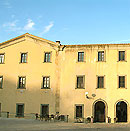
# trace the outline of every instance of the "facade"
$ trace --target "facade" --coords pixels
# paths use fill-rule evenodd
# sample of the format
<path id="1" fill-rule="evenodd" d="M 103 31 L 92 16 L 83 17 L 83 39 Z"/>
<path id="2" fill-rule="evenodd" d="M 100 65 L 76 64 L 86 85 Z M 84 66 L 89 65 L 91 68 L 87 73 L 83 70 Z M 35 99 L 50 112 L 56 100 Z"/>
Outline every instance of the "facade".
<path id="1" fill-rule="evenodd" d="M 59 41 L 53 42 L 27 33 L 25 34 L 10 40 L 4 42 L 0 44 L 0 111 L 3 112 L 7 111 L 11 114 L 15 114 L 15 117 L 24 117 L 24 114 L 33 113 L 44 114 L 56 114 L 56 111 L 63 115 L 69 115 L 69 121 L 73 121 L 89 117 L 95 122 L 108 122 L 108 118 L 110 117 L 113 123 L 115 119 L 118 122 L 130 122 L 130 116 L 129 118 L 130 108 L 129 104 L 130 102 L 130 98 L 129 94 L 130 90 L 130 44 L 104 44 L 82 45 L 61 45 Z"/>

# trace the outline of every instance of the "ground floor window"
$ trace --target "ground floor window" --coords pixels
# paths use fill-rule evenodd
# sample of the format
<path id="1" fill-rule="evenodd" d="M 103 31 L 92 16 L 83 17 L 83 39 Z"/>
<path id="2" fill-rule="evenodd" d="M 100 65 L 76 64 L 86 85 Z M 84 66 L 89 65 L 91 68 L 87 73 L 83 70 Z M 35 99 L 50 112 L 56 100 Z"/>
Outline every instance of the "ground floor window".
<path id="1" fill-rule="evenodd" d="M 24 117 L 24 104 L 16 104 L 16 116 L 19 117 Z"/>
<path id="2" fill-rule="evenodd" d="M 75 117 L 78 118 L 83 118 L 83 115 L 84 105 L 81 104 L 77 105 L 76 103 L 75 108 Z"/>
<path id="3" fill-rule="evenodd" d="M 45 116 L 49 115 L 49 104 L 41 104 L 41 114 L 43 117 L 47 117 Z"/>

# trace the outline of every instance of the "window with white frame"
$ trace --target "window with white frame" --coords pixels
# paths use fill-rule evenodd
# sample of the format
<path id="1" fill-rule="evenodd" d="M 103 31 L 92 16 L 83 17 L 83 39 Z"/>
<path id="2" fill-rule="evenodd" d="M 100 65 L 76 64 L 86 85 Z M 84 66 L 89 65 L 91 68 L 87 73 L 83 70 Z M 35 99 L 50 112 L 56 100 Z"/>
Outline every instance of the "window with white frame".
<path id="1" fill-rule="evenodd" d="M 41 88 L 50 88 L 50 77 L 48 76 L 44 76 L 43 79 L 43 87 Z"/>
<path id="2" fill-rule="evenodd" d="M 0 64 L 3 64 L 4 62 L 5 55 L 4 54 L 0 54 Z"/>
<path id="3" fill-rule="evenodd" d="M 49 52 L 45 52 L 44 57 L 44 62 L 51 62 L 51 53 Z"/>
<path id="4" fill-rule="evenodd" d="M 26 83 L 26 77 L 22 76 L 20 76 L 19 79 L 18 88 L 22 89 L 27 87 L 25 87 Z"/>
<path id="5" fill-rule="evenodd" d="M 104 61 L 104 51 L 98 51 L 98 61 Z"/>
<path id="6" fill-rule="evenodd" d="M 84 52 L 78 52 L 78 62 L 83 62 L 84 60 Z"/>
<path id="7" fill-rule="evenodd" d="M 21 53 L 21 58 L 20 62 L 23 63 L 27 63 L 27 53 Z"/>

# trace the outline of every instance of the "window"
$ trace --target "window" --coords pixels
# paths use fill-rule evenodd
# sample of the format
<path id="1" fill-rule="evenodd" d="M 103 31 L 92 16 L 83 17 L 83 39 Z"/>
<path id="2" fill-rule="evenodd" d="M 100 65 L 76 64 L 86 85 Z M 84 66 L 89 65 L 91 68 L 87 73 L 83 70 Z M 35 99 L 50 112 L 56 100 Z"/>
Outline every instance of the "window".
<path id="1" fill-rule="evenodd" d="M 25 88 L 26 81 L 26 77 L 19 77 L 19 83 L 18 88 L 23 89 L 21 88 Z"/>
<path id="2" fill-rule="evenodd" d="M 2 88 L 3 82 L 3 76 L 0 76 L 0 88 Z"/>
<path id="3" fill-rule="evenodd" d="M 44 77 L 43 78 L 43 87 L 41 88 L 50 88 L 50 77 L 48 76 Z"/>
<path id="4" fill-rule="evenodd" d="M 4 62 L 4 54 L 0 54 L 0 64 L 3 64 Z"/>
<path id="5" fill-rule="evenodd" d="M 104 51 L 99 51 L 98 54 L 98 61 L 104 61 Z"/>
<path id="6" fill-rule="evenodd" d="M 49 104 L 41 104 L 41 114 L 43 117 L 47 117 L 45 116 L 49 115 Z"/>
<path id="7" fill-rule="evenodd" d="M 125 76 L 119 76 L 119 88 L 125 88 Z"/>
<path id="8" fill-rule="evenodd" d="M 27 53 L 21 53 L 21 61 L 19 62 L 23 63 L 27 63 Z"/>
<path id="9" fill-rule="evenodd" d="M 98 76 L 97 88 L 104 88 L 104 76 Z"/>
<path id="10" fill-rule="evenodd" d="M 84 60 L 84 52 L 78 52 L 78 62 L 83 62 Z"/>
<path id="11" fill-rule="evenodd" d="M 51 53 L 50 52 L 46 52 L 44 58 L 44 62 L 52 62 L 50 61 Z"/>
<path id="12" fill-rule="evenodd" d="M 16 116 L 19 117 L 24 117 L 24 104 L 16 104 Z"/>
<path id="13" fill-rule="evenodd" d="M 77 76 L 77 88 L 84 88 L 84 76 Z"/>
<path id="14" fill-rule="evenodd" d="M 125 61 L 125 51 L 119 51 L 119 61 Z"/>
<path id="15" fill-rule="evenodd" d="M 76 119 L 78 117 L 79 118 L 83 118 L 83 107 L 85 106 L 81 105 L 75 105 L 76 111 L 75 109 L 76 114 L 75 112 Z"/>

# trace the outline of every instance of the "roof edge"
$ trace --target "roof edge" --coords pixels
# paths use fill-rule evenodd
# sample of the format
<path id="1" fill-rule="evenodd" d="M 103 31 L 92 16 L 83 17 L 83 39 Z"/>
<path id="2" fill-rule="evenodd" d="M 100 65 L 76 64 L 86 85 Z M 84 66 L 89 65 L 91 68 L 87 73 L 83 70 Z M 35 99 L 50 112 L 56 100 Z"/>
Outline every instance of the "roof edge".
<path id="1" fill-rule="evenodd" d="M 2 44 L 8 43 L 21 38 L 24 37 L 25 37 L 26 34 L 29 34 L 27 33 L 24 34 L 19 36 L 18 36 L 14 38 L 8 40 L 1 43 L 0 44 L 0 45 L 4 45 Z"/>
<path id="2" fill-rule="evenodd" d="M 0 45 L 4 45 L 3 44 L 11 42 L 16 40 L 27 36 L 37 39 L 48 42 L 49 43 L 50 43 L 54 44 L 58 46 L 59 45 L 55 42 L 42 38 L 28 33 L 25 33 L 25 34 L 18 36 L 14 38 L 8 40 L 1 43 L 0 44 Z"/>
<path id="3" fill-rule="evenodd" d="M 130 43 L 119 43 L 115 44 L 81 44 L 75 45 L 77 44 L 73 45 L 62 45 L 67 47 L 78 46 L 107 46 L 111 45 L 109 46 L 114 45 L 130 45 Z"/>

